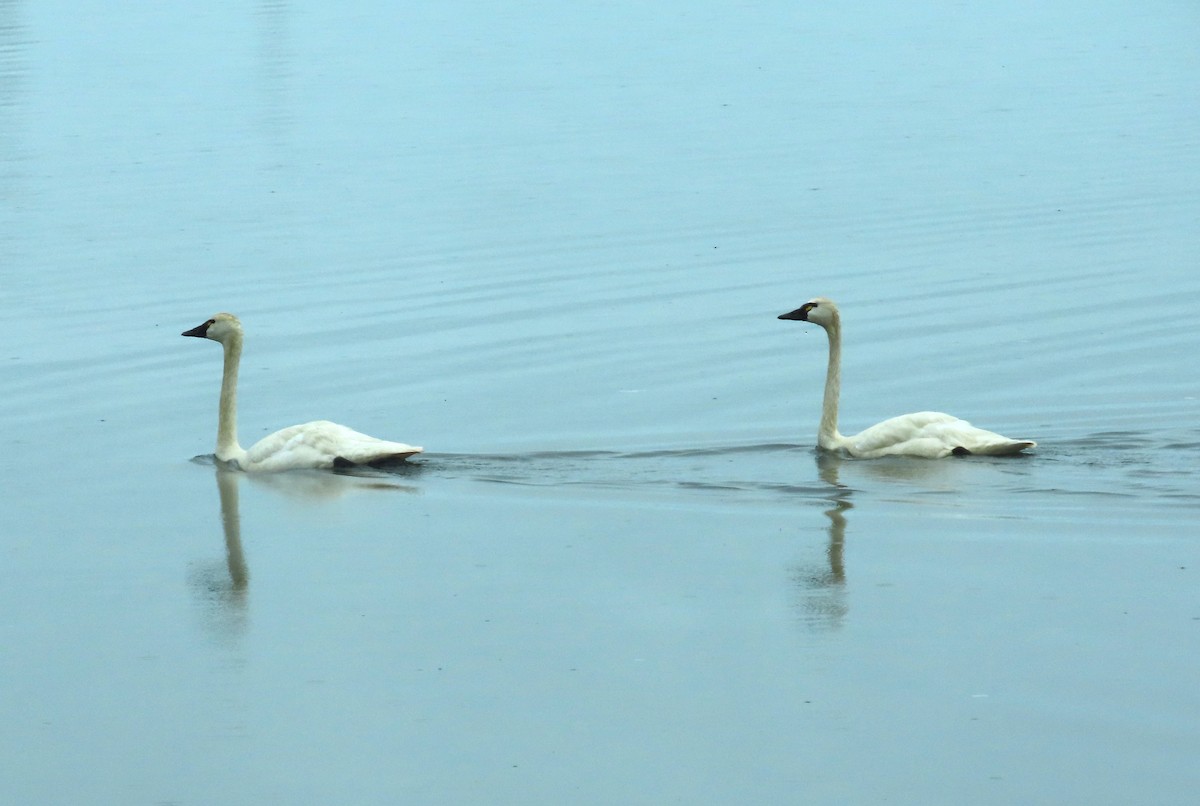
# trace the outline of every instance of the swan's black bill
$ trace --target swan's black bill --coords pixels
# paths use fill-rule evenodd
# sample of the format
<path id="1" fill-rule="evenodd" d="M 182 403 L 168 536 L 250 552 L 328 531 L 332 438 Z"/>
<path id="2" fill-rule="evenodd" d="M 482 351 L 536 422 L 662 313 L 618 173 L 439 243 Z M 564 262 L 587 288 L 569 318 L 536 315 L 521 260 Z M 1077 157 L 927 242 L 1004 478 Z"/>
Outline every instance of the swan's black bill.
<path id="1" fill-rule="evenodd" d="M 779 315 L 777 319 L 782 320 L 807 321 L 807 316 L 808 312 L 811 308 L 811 306 L 806 304 L 805 306 L 784 314 Z"/>
<path id="2" fill-rule="evenodd" d="M 201 337 L 201 338 L 206 337 L 207 329 L 213 322 L 210 320 L 194 328 L 181 333 L 182 336 Z"/>

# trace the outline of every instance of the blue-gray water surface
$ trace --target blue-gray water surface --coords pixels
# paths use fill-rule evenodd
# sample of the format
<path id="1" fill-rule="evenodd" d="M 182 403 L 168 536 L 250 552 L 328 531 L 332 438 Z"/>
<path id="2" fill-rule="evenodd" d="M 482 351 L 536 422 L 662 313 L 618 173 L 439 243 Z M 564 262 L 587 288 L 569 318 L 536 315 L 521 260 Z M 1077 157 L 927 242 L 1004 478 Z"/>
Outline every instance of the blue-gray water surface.
<path id="1" fill-rule="evenodd" d="M 1200 331 L 1193 322 L 1200 303 L 1200 10 L 1188 3 L 865 4 L 815 9 L 804 4 L 260 3 L 175 6 L 0 1 L 0 301 L 4 308 L 0 546 L 0 801 L 15 803 L 1191 803 L 1200 784 L 1200 585 Z M 247 326 L 239 410 L 243 444 L 288 424 L 322 417 L 427 450 L 407 467 L 253 477 L 213 467 L 220 348 L 179 334 L 224 309 Z M 845 329 L 841 423 L 848 433 L 907 410 L 940 409 L 1040 447 L 1017 459 L 848 461 L 813 451 L 827 352 L 820 329 L 774 318 L 818 294 L 838 299 Z"/>

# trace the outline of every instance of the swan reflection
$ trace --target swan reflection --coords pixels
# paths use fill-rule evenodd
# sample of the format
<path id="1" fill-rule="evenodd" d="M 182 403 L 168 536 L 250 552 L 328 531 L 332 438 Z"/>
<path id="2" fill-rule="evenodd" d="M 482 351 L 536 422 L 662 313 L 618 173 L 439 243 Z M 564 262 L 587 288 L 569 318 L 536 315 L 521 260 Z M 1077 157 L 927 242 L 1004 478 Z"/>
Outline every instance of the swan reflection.
<path id="1" fill-rule="evenodd" d="M 829 499 L 834 506 L 824 511 L 829 520 L 828 534 L 829 538 L 825 553 L 825 563 L 819 566 L 801 567 L 796 570 L 795 579 L 802 588 L 804 609 L 808 623 L 812 626 L 827 629 L 840 629 L 849 609 L 846 599 L 846 577 L 844 555 L 846 520 L 845 513 L 854 507 L 848 498 L 853 491 L 839 481 L 839 467 L 844 460 L 831 455 L 819 455 L 817 459 L 819 476 L 830 488 Z"/>
<path id="2" fill-rule="evenodd" d="M 238 482 L 237 473 L 222 469 L 217 469 L 216 476 L 221 508 L 221 518 L 224 534 L 227 564 L 231 583 L 231 590 L 244 595 L 248 585 L 249 576 L 241 541 Z"/>
<path id="3" fill-rule="evenodd" d="M 397 473 L 366 468 L 344 473 L 301 471 L 264 475 L 249 474 L 229 468 L 208 455 L 195 457 L 194 462 L 211 465 L 214 469 L 220 504 L 220 519 L 224 535 L 225 563 L 195 564 L 190 575 L 191 586 L 206 606 L 207 627 L 224 638 L 236 637 L 245 631 L 248 621 L 248 594 L 250 575 L 242 543 L 240 519 L 239 484 L 248 483 L 293 498 L 311 502 L 335 499 L 354 490 L 388 490 L 402 492 L 417 492 L 419 488 L 394 482 Z M 405 476 L 412 477 L 421 472 L 418 465 L 408 465 L 403 470 Z"/>
<path id="4" fill-rule="evenodd" d="M 413 493 L 421 491 L 419 487 L 398 483 L 398 478 L 412 478 L 421 474 L 422 465 L 403 462 L 392 468 L 352 467 L 333 471 L 301 470 L 272 474 L 244 474 L 255 487 L 266 488 L 288 497 L 310 501 L 336 499 L 352 491 L 371 490 L 386 490 Z"/>
<path id="5" fill-rule="evenodd" d="M 242 474 L 217 466 L 215 472 L 220 504 L 220 517 L 224 535 L 225 561 L 223 565 L 216 564 L 197 566 L 191 576 L 191 584 L 206 605 L 207 626 L 221 638 L 235 638 L 244 633 L 248 620 L 248 598 L 249 572 L 241 540 L 238 485 Z"/>

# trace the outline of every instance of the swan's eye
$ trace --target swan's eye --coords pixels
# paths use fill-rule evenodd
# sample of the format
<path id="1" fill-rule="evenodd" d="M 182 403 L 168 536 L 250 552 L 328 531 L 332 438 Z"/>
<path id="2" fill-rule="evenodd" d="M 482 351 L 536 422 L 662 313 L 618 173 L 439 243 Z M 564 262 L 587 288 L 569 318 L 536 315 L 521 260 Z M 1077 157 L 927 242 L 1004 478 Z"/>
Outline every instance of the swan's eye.
<path id="1" fill-rule="evenodd" d="M 215 319 L 209 319 L 205 324 L 206 328 L 215 324 Z"/>

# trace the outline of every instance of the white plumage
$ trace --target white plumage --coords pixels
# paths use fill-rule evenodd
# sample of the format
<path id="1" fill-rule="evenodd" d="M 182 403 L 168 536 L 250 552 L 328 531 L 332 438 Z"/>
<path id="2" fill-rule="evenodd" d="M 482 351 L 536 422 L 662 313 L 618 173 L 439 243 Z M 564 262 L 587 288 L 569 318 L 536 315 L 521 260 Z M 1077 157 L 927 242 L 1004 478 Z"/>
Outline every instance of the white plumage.
<path id="1" fill-rule="evenodd" d="M 248 472 L 272 472 L 299 469 L 321 469 L 350 464 L 365 464 L 404 459 L 423 450 L 419 447 L 378 439 L 329 421 L 319 420 L 285 428 L 265 437 L 246 450 L 237 441 L 236 387 L 243 340 L 243 329 L 237 317 L 227 313 L 218 313 L 213 318 L 181 335 L 212 339 L 221 344 L 224 351 L 224 368 L 220 396 L 216 458 L 220 462 Z"/>
<path id="2" fill-rule="evenodd" d="M 819 325 L 826 331 L 829 342 L 829 355 L 821 421 L 818 434 L 818 445 L 822 449 L 858 458 L 876 458 L 894 455 L 930 458 L 969 454 L 996 455 L 1014 454 L 1037 445 L 1033 441 L 1012 439 L 974 426 L 965 421 L 948 414 L 937 412 L 918 412 L 888 419 L 852 436 L 844 436 L 838 432 L 838 410 L 840 389 L 841 333 L 840 314 L 832 299 L 817 297 L 792 312 L 780 315 L 779 319 L 811 322 Z"/>

